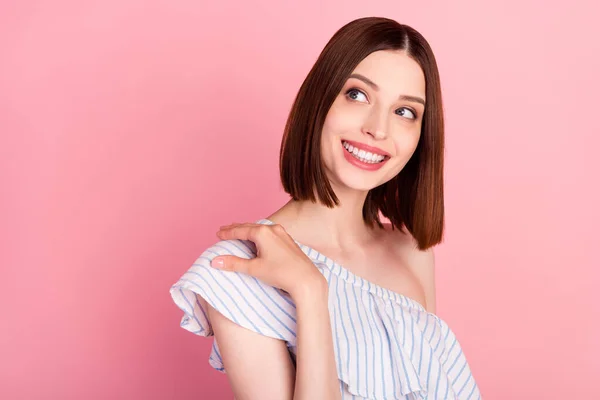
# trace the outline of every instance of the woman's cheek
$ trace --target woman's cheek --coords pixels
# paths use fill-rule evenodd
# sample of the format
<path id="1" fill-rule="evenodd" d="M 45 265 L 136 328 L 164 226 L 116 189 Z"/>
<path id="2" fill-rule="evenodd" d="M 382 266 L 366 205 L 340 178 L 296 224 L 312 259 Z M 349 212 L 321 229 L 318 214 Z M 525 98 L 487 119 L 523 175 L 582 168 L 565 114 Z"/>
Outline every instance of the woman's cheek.
<path id="1" fill-rule="evenodd" d="M 334 113 L 330 112 L 327 117 L 324 124 L 324 131 L 330 134 L 335 134 L 339 127 L 340 121 L 339 123 L 340 118 Z"/>
<path id="2" fill-rule="evenodd" d="M 334 132 L 343 132 L 349 130 L 354 130 L 358 123 L 359 118 L 356 112 L 352 112 L 348 108 L 340 107 L 332 107 L 326 119 L 325 124 L 328 129 Z"/>

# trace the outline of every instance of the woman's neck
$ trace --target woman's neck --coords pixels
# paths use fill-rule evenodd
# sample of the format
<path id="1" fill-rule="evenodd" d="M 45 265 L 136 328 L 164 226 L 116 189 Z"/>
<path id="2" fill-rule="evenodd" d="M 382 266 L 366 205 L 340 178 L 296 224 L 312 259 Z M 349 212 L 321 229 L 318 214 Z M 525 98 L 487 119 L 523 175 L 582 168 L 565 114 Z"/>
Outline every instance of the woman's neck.
<path id="1" fill-rule="evenodd" d="M 329 247 L 349 251 L 358 246 L 363 247 L 372 241 L 377 236 L 377 230 L 366 225 L 362 217 L 362 207 L 364 203 L 364 199 L 360 202 L 342 202 L 340 198 L 341 205 L 333 208 L 329 208 L 319 203 L 313 203 L 309 201 L 297 201 L 291 200 L 266 219 L 268 219 L 283 226 L 290 235 L 299 242 L 309 245 L 309 243 L 317 243 L 322 247 Z"/>

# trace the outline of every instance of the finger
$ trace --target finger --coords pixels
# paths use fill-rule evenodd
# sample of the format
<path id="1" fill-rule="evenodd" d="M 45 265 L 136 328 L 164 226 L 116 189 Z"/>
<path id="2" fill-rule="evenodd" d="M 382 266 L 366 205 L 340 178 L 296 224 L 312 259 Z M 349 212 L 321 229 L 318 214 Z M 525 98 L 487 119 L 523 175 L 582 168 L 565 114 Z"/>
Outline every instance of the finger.
<path id="1" fill-rule="evenodd" d="M 253 270 L 254 263 L 255 258 L 251 259 L 247 259 L 229 255 L 215 257 L 211 262 L 211 266 L 218 269 L 228 271 L 240 272 L 248 274 Z"/>
<path id="2" fill-rule="evenodd" d="M 226 231 L 234 227 L 234 226 L 241 225 L 238 223 L 234 223 L 227 225 L 223 225 L 219 227 L 219 230 L 217 230 L 216 235 L 221 239 L 227 239 L 220 233 Z"/>
<path id="3" fill-rule="evenodd" d="M 261 234 L 261 231 L 263 235 L 268 226 L 261 224 L 254 224 L 248 223 L 246 224 L 241 224 L 222 229 L 216 233 L 218 237 L 224 240 L 235 239 L 255 241 Z"/>
<path id="4" fill-rule="evenodd" d="M 223 225 L 222 225 L 218 228 L 222 229 L 226 229 L 233 226 L 240 225 L 240 223 L 235 223 L 234 221 L 234 223 Z"/>
<path id="5" fill-rule="evenodd" d="M 248 223 L 233 223 L 226 225 L 224 225 L 220 226 L 220 229 L 229 229 L 237 226 L 248 225 L 260 225 L 262 224 L 250 223 L 246 222 Z"/>

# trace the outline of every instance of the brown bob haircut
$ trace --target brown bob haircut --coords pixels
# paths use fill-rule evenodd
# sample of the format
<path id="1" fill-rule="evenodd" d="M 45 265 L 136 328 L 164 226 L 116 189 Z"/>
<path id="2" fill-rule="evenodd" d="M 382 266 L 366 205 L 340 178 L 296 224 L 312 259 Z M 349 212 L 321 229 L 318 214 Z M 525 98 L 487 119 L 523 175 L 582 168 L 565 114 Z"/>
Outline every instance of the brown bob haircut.
<path id="1" fill-rule="evenodd" d="M 327 178 L 321 158 L 321 133 L 327 113 L 349 76 L 358 64 L 372 52 L 384 50 L 402 50 L 422 67 L 426 84 L 426 106 L 424 110 L 420 139 L 413 155 L 398 175 L 387 182 L 369 191 L 362 212 L 364 221 L 372 228 L 376 222 L 379 227 L 383 227 L 379 214 L 390 220 L 393 229 L 406 227 L 417 243 L 419 249 L 424 250 L 441 242 L 444 228 L 443 167 L 444 139 L 444 125 L 439 74 L 433 52 L 424 37 L 414 29 L 390 19 L 378 17 L 365 17 L 350 22 L 337 31 L 326 45 L 301 86 L 293 104 L 285 126 L 280 153 L 280 177 L 284 190 L 295 200 L 319 201 L 330 208 L 339 205 L 339 200 L 336 196 Z"/>

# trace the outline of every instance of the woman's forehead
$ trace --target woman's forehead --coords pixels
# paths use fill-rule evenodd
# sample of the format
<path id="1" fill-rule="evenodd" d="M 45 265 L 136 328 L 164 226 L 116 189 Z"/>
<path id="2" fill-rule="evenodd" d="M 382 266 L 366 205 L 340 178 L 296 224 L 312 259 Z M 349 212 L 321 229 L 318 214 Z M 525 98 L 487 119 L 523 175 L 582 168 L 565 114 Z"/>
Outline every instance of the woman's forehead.
<path id="1" fill-rule="evenodd" d="M 403 94 L 425 97 L 425 78 L 422 69 L 418 63 L 404 52 L 398 51 L 378 51 L 370 54 L 358 64 L 350 76 L 357 75 L 364 77 L 374 85 L 374 90 L 389 90 L 395 92 L 399 91 Z"/>

